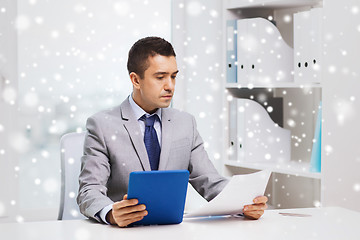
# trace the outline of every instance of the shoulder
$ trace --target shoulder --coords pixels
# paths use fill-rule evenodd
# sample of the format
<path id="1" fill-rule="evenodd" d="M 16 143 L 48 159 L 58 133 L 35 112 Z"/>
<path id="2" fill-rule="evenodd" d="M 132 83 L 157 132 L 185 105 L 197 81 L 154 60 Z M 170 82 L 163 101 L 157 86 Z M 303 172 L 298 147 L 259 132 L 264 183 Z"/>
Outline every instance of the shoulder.
<path id="1" fill-rule="evenodd" d="M 172 108 L 165 108 L 161 111 L 164 111 L 164 114 L 172 119 L 184 119 L 191 120 L 191 122 L 194 118 L 194 116 L 187 112 Z"/>
<path id="2" fill-rule="evenodd" d="M 119 124 L 119 121 L 121 121 L 120 106 L 121 105 L 104 110 L 100 111 L 94 114 L 88 118 L 86 124 L 88 129 L 93 127 L 96 128 L 106 128 L 110 127 L 114 124 Z"/>
<path id="3" fill-rule="evenodd" d="M 193 128 L 196 126 L 196 122 L 194 116 L 187 112 L 182 111 L 177 109 L 171 108 L 165 108 L 167 109 L 163 109 L 163 113 L 162 115 L 164 119 L 162 121 L 167 119 L 168 120 L 172 122 L 177 126 L 181 126 L 182 128 L 186 127 L 190 127 Z"/>
<path id="4" fill-rule="evenodd" d="M 89 119 L 99 120 L 104 119 L 108 119 L 114 117 L 120 117 L 120 105 L 100 111 L 96 113 L 89 117 Z"/>
<path id="5" fill-rule="evenodd" d="M 130 105 L 127 97 L 121 104 L 104 110 L 98 112 L 89 117 L 89 119 L 100 120 L 117 120 L 122 119 L 123 115 L 122 117 L 123 114 L 129 115 L 131 111 L 130 109 Z"/>

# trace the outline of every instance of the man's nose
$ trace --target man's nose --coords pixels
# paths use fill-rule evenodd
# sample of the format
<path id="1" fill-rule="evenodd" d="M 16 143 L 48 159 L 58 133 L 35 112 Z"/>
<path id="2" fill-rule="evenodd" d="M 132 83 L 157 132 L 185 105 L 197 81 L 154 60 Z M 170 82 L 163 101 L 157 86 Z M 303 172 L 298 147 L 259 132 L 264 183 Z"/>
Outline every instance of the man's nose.
<path id="1" fill-rule="evenodd" d="M 165 84 L 164 89 L 168 91 L 174 91 L 175 83 L 175 79 L 174 79 L 170 77 L 168 79 L 167 77 Z"/>

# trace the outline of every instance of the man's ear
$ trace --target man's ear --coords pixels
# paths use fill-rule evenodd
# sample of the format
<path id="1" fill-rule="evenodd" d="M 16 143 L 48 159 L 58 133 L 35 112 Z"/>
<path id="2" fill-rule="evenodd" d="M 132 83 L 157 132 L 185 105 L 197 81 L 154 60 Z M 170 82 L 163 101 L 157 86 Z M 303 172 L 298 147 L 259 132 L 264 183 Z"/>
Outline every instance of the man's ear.
<path id="1" fill-rule="evenodd" d="M 136 89 L 140 89 L 140 79 L 139 74 L 138 76 L 135 72 L 131 72 L 130 75 L 130 79 L 132 83 L 134 88 Z"/>

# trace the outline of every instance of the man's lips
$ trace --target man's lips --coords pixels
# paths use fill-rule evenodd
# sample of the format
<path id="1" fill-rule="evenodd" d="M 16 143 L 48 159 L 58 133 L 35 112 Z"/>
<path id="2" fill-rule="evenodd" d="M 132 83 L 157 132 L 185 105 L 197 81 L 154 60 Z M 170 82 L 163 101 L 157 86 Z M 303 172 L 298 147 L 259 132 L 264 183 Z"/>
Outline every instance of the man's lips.
<path id="1" fill-rule="evenodd" d="M 172 98 L 172 95 L 165 95 L 163 96 L 161 97 L 163 98 Z"/>

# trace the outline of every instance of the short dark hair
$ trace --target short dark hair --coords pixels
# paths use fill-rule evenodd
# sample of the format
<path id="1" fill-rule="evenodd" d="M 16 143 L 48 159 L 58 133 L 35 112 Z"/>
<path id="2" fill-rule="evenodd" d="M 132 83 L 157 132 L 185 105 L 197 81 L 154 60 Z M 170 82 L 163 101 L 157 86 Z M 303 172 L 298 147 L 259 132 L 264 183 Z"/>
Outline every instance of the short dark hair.
<path id="1" fill-rule="evenodd" d="M 175 51 L 170 43 L 164 39 L 159 37 L 147 37 L 139 40 L 133 45 L 129 51 L 128 58 L 127 66 L 129 74 L 132 72 L 134 72 L 140 76 L 143 79 L 145 70 L 149 67 L 148 57 L 157 55 L 168 56 L 166 57 L 172 56 L 176 57 Z"/>

